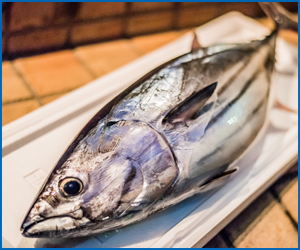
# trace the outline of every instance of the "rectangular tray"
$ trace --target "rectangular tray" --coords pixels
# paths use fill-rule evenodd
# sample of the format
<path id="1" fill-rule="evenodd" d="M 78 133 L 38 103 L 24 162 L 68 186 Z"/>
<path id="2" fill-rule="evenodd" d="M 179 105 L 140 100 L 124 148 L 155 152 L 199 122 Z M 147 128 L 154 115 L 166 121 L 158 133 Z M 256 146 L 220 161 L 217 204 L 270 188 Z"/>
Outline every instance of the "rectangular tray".
<path id="1" fill-rule="evenodd" d="M 145 220 L 118 230 L 89 237 L 73 239 L 29 239 L 22 236 L 20 230 L 21 221 L 40 187 L 59 158 L 74 137 L 93 115 L 111 99 L 140 77 L 155 67 L 166 61 L 189 51 L 193 36 L 191 32 L 171 43 L 132 62 L 119 69 L 114 71 L 23 117 L 7 125 L 2 128 L 2 205 L 2 233 L 3 247 L 190 247 L 200 240 L 199 245 L 203 245 L 217 233 L 245 207 L 286 171 L 290 164 L 297 160 L 298 148 L 298 127 L 295 125 L 286 130 L 277 130 L 267 122 L 265 130 L 252 148 L 237 164 L 240 169 L 227 184 L 217 191 L 202 195 L 196 195 L 162 212 L 150 216 Z M 201 42 L 205 46 L 222 42 L 246 42 L 252 39 L 260 39 L 271 32 L 255 21 L 236 12 L 232 12 L 218 18 L 196 29 Z M 282 63 L 287 61 L 297 49 L 278 38 L 278 50 L 288 57 Z M 275 75 L 274 79 L 290 81 L 291 75 Z"/>

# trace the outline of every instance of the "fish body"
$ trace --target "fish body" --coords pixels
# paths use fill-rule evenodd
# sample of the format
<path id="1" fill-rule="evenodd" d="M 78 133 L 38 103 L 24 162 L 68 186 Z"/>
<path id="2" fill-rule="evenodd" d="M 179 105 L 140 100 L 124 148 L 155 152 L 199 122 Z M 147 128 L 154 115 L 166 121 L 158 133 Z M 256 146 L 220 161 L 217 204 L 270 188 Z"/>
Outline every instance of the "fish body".
<path id="1" fill-rule="evenodd" d="M 114 99 L 101 110 L 94 117 L 82 130 L 63 155 L 50 175 L 22 224 L 23 235 L 29 237 L 79 237 L 102 232 L 118 228 L 140 220 L 151 214 L 171 206 L 196 193 L 203 192 L 211 188 L 211 182 L 223 184 L 223 177 L 227 175 L 229 166 L 244 153 L 261 129 L 265 120 L 270 90 L 270 81 L 275 59 L 275 42 L 278 30 L 276 29 L 263 40 L 242 44 L 223 44 L 193 50 L 160 66 L 147 74 Z"/>

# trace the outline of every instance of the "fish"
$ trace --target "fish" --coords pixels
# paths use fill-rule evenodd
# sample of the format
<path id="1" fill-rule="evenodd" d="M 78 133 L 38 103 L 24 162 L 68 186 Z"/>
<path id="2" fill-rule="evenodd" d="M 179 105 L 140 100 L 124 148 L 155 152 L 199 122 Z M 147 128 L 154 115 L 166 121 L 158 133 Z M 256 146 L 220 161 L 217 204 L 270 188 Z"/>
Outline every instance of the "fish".
<path id="1" fill-rule="evenodd" d="M 191 52 L 173 59 L 157 67 L 130 86 L 106 105 L 91 119 L 65 151 L 46 180 L 21 224 L 22 236 L 34 238 L 80 237 L 117 229 L 141 220 L 152 214 L 165 209 L 195 194 L 218 188 L 225 184 L 237 169 L 234 163 L 250 146 L 263 126 L 266 119 L 271 85 L 271 78 L 274 68 L 276 39 L 279 29 L 283 26 L 297 26 L 276 3 L 266 3 L 262 6 L 277 24 L 274 30 L 262 40 L 257 40 L 241 44 L 218 44 L 203 48 L 198 42 L 195 35 Z"/>

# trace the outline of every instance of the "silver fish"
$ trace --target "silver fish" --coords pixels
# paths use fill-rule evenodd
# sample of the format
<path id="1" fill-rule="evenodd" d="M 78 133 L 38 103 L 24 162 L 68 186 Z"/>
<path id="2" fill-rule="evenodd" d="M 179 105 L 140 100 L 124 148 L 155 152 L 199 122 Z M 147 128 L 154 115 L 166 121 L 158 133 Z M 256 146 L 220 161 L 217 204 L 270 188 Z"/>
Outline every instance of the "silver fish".
<path id="1" fill-rule="evenodd" d="M 115 98 L 96 114 L 73 141 L 56 165 L 34 202 L 22 224 L 23 235 L 27 237 L 73 237 L 84 236 L 119 228 L 143 219 L 149 215 L 175 204 L 197 193 L 206 191 L 224 184 L 235 169 L 230 167 L 251 144 L 262 127 L 266 116 L 270 86 L 270 80 L 275 58 L 275 44 L 278 27 L 263 40 L 255 41 L 245 44 L 224 44 L 195 49 L 195 42 L 191 52 L 174 59 L 158 67 L 143 77 Z"/>

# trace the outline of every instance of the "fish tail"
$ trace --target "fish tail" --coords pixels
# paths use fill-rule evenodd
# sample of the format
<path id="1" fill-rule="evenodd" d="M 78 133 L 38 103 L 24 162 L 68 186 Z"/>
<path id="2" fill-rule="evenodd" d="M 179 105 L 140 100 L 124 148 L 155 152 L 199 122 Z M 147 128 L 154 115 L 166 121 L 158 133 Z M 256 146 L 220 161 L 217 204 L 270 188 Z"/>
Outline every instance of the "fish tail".
<path id="1" fill-rule="evenodd" d="M 278 3 L 276 2 L 258 2 L 265 13 L 265 14 L 275 22 L 276 28 L 277 29 L 285 29 L 292 30 L 298 32 L 298 21 L 294 18 L 290 12 L 289 12 Z"/>

